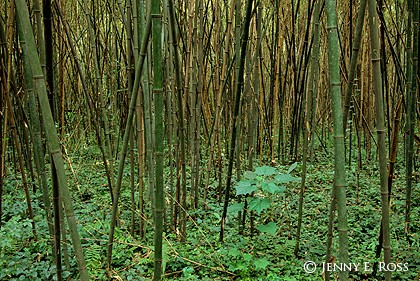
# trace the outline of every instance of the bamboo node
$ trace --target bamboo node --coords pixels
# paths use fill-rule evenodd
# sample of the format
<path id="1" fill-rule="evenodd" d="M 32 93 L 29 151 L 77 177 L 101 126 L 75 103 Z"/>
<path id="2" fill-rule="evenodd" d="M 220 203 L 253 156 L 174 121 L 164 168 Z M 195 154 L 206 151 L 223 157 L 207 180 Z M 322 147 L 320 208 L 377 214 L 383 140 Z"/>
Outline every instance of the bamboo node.
<path id="1" fill-rule="evenodd" d="M 347 232 L 348 230 L 348 228 L 341 228 L 343 229 L 338 229 L 338 231 L 343 232 Z"/>
<path id="2" fill-rule="evenodd" d="M 326 30 L 327 29 L 329 31 L 336 29 L 337 31 L 337 28 L 338 30 L 337 25 L 333 25 L 331 26 L 327 26 Z"/>
<path id="3" fill-rule="evenodd" d="M 59 154 L 60 153 L 60 149 L 54 149 L 56 150 L 51 150 L 50 153 L 52 155 Z"/>

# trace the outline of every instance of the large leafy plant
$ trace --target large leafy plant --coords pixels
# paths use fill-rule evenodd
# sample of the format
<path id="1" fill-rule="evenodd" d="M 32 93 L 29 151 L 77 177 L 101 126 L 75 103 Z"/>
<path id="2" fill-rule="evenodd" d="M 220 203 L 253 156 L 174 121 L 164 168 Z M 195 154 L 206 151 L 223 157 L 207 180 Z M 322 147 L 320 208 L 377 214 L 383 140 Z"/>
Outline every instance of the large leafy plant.
<path id="1" fill-rule="evenodd" d="M 246 196 L 247 206 L 247 211 L 254 211 L 258 214 L 260 214 L 264 211 L 272 207 L 275 201 L 286 189 L 286 184 L 293 182 L 300 181 L 300 179 L 291 175 L 291 173 L 296 167 L 298 163 L 294 163 L 288 169 L 287 173 L 280 173 L 276 168 L 269 166 L 260 166 L 255 168 L 255 171 L 245 171 L 242 178 L 235 186 L 237 196 Z M 275 234 L 278 228 L 278 226 L 273 222 L 269 222 L 268 224 L 259 226 L 258 231 Z M 235 203 L 230 208 L 231 211 L 241 211 L 245 209 L 245 203 Z"/>

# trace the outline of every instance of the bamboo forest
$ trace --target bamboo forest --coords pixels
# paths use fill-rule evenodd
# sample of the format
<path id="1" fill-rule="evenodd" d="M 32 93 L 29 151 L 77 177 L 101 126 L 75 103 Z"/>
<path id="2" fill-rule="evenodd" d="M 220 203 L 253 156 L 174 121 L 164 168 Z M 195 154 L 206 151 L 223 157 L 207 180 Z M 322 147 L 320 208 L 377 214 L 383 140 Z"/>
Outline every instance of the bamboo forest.
<path id="1" fill-rule="evenodd" d="M 0 280 L 154 280 L 259 280 L 263 281 L 368 280 L 420 281 L 420 143 L 419 0 L 104 0 L 92 1 L 36 0 L 3 0 L 0 7 Z"/>

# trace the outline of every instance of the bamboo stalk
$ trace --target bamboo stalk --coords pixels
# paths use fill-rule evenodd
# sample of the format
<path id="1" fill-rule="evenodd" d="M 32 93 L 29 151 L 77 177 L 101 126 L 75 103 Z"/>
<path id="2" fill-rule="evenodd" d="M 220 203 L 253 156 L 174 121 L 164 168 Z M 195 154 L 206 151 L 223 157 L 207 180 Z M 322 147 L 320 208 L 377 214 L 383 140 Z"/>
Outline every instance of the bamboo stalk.
<path id="1" fill-rule="evenodd" d="M 347 207 L 346 190 L 347 186 L 345 165 L 343 123 L 341 97 L 341 83 L 339 67 L 339 57 L 340 51 L 338 38 L 338 34 L 336 10 L 336 1 L 332 0 L 326 0 L 327 23 L 329 59 L 330 87 L 330 93 L 332 101 L 332 109 L 334 136 L 334 183 L 332 189 L 332 199 L 331 204 L 334 204 L 334 194 L 336 194 L 338 215 L 338 226 L 337 226 L 339 238 L 339 263 L 348 264 L 348 234 Z M 349 270 L 344 270 L 339 272 L 339 280 L 342 281 L 348 280 Z"/>
<path id="2" fill-rule="evenodd" d="M 131 129 L 140 83 L 141 74 L 145 59 L 148 44 L 151 31 L 151 14 L 149 13 L 146 27 L 141 46 L 140 59 L 136 66 L 135 73 L 135 80 L 133 86 L 133 90 L 131 96 L 128 115 L 123 140 L 123 144 L 120 159 L 118 171 L 118 175 L 116 185 L 114 191 L 114 196 L 110 226 L 109 238 L 107 252 L 107 259 L 108 269 L 112 268 L 111 267 L 113 242 L 117 216 L 118 212 L 118 205 L 125 161 L 126 156 L 128 148 L 128 142 L 130 137 Z"/>
<path id="3" fill-rule="evenodd" d="M 376 0 L 369 0 L 368 4 L 369 14 L 369 23 L 371 39 L 371 49 L 375 99 L 376 121 L 379 161 L 380 183 L 381 204 L 383 237 L 384 260 L 386 265 L 390 264 L 391 260 L 390 251 L 389 207 L 389 203 L 388 199 L 389 195 L 387 172 L 387 156 L 385 140 L 385 130 L 384 109 L 382 91 L 382 79 L 380 65 L 380 50 L 378 30 L 378 17 L 376 9 Z M 387 281 L 391 280 L 391 271 L 385 271 L 385 280 Z"/>
<path id="4" fill-rule="evenodd" d="M 51 156 L 57 169 L 57 178 L 66 214 L 77 262 L 78 264 L 80 276 L 83 281 L 89 280 L 89 275 L 87 270 L 80 239 L 77 228 L 77 223 L 75 218 L 73 206 L 70 192 L 66 178 L 63 159 L 61 153 L 59 141 L 48 100 L 46 86 L 38 56 L 36 52 L 36 48 L 34 38 L 29 20 L 29 13 L 25 0 L 16 0 L 16 6 L 17 20 L 19 31 L 19 36 L 23 37 L 27 45 L 27 49 L 29 61 L 31 68 L 35 88 L 37 92 L 40 105 L 47 142 Z"/>

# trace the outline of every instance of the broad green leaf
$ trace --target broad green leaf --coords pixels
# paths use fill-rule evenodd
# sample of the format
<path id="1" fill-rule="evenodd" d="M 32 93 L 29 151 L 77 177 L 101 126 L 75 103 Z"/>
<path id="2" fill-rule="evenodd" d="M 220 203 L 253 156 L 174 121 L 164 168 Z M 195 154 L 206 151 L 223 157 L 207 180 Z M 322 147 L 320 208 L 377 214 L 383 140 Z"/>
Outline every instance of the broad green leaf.
<path id="1" fill-rule="evenodd" d="M 252 254 L 247 253 L 243 255 L 244 262 L 245 261 L 249 261 L 253 259 L 253 258 Z"/>
<path id="2" fill-rule="evenodd" d="M 270 176 L 276 174 L 277 172 L 275 168 L 274 167 L 266 166 L 260 166 L 255 169 L 255 174 L 262 176 L 262 175 L 266 176 Z"/>
<path id="3" fill-rule="evenodd" d="M 263 258 L 259 259 L 254 261 L 255 269 L 258 270 L 265 270 L 270 263 L 267 259 Z"/>
<path id="4" fill-rule="evenodd" d="M 244 181 L 241 181 L 235 186 L 236 190 L 236 195 L 250 194 L 251 193 L 257 190 L 257 188 L 254 184 L 253 186 L 254 181 L 246 180 L 242 180 Z"/>
<path id="5" fill-rule="evenodd" d="M 289 168 L 287 173 L 290 174 L 297 166 L 297 162 L 296 162 L 292 164 Z"/>
<path id="6" fill-rule="evenodd" d="M 263 190 L 268 192 L 272 194 L 283 192 L 284 192 L 285 188 L 282 186 L 278 186 L 275 182 L 271 181 L 269 182 L 263 182 L 261 185 Z"/>
<path id="7" fill-rule="evenodd" d="M 265 209 L 269 208 L 271 204 L 270 200 L 266 198 L 252 198 L 249 203 L 249 210 L 251 211 L 255 211 L 259 214 Z"/>
<path id="8" fill-rule="evenodd" d="M 256 175 L 255 174 L 254 172 L 250 171 L 245 171 L 243 175 L 244 178 L 250 180 L 255 180 Z"/>
<path id="9" fill-rule="evenodd" d="M 274 235 L 275 235 L 277 231 L 279 228 L 274 222 L 270 222 L 267 224 L 258 226 L 257 229 L 262 232 L 267 233 Z"/>
<path id="10" fill-rule="evenodd" d="M 280 174 L 275 177 L 275 180 L 280 183 L 287 183 L 291 182 L 300 181 L 300 178 L 293 177 L 292 175 L 288 174 Z"/>
<path id="11" fill-rule="evenodd" d="M 231 205 L 228 208 L 228 212 L 231 212 L 236 213 L 243 210 L 244 208 L 244 203 L 235 203 Z"/>
<path id="12" fill-rule="evenodd" d="M 255 185 L 256 183 L 256 181 L 254 180 L 242 180 L 240 181 L 235 185 L 240 186 L 246 186 Z"/>
<path id="13" fill-rule="evenodd" d="M 236 248 L 231 248 L 228 253 L 229 255 L 235 258 L 236 257 L 240 255 L 241 255 L 241 251 Z"/>

